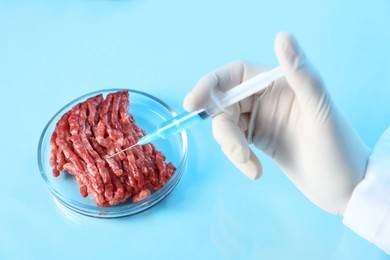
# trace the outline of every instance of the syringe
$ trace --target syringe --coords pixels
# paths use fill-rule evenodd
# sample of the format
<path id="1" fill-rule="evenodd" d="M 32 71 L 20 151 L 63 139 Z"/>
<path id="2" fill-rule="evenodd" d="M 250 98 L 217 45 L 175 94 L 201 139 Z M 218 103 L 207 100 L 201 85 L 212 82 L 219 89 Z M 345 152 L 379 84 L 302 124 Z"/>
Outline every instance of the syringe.
<path id="1" fill-rule="evenodd" d="M 220 94 L 217 101 L 216 99 L 214 104 L 212 104 L 208 107 L 192 112 L 184 112 L 162 123 L 157 129 L 150 133 L 139 139 L 137 143 L 118 152 L 108 157 L 109 158 L 137 146 L 143 145 L 157 140 L 161 138 L 166 139 L 173 135 L 181 132 L 204 120 L 221 112 L 226 108 L 244 99 L 269 86 L 275 80 L 282 77 L 283 73 L 279 66 L 275 68 L 261 73 L 227 91 Z"/>

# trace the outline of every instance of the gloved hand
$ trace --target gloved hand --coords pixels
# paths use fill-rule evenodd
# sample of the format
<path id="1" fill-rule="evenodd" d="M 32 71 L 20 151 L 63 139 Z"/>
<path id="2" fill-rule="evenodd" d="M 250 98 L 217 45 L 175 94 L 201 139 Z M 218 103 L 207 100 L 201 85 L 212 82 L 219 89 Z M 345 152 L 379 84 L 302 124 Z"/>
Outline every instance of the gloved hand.
<path id="1" fill-rule="evenodd" d="M 286 33 L 279 33 L 276 38 L 275 45 L 275 51 L 281 67 L 285 75 L 285 79 L 277 80 L 266 89 L 230 107 L 224 112 L 213 117 L 212 124 L 213 134 L 226 156 L 247 176 L 252 179 L 258 178 L 262 172 L 262 167 L 260 162 L 248 145 L 252 143 L 271 157 L 294 184 L 313 202 L 321 208 L 329 212 L 342 215 L 354 188 L 364 176 L 370 150 L 363 142 L 355 130 L 339 112 L 325 88 L 323 82 L 305 56 L 292 36 Z M 224 66 L 204 76 L 187 96 L 184 101 L 184 108 L 188 111 L 194 111 L 203 107 L 212 102 L 213 93 L 230 89 L 266 69 L 238 61 Z"/>

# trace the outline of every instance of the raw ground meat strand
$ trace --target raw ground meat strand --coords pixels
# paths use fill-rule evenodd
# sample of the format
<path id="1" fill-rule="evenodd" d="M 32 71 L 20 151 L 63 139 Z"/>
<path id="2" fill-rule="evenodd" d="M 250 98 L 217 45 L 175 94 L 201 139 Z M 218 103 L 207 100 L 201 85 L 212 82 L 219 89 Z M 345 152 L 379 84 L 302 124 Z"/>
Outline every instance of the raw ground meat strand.
<path id="1" fill-rule="evenodd" d="M 95 127 L 96 127 L 97 123 L 98 123 L 99 119 L 100 112 L 103 100 L 103 96 L 101 94 L 99 95 L 98 95 L 88 99 L 86 102 L 88 107 L 89 114 L 88 115 L 88 122 L 90 126 Z"/>
<path id="2" fill-rule="evenodd" d="M 85 198 L 88 194 L 85 187 L 87 186 L 89 182 L 88 178 L 84 175 L 85 167 L 82 162 L 78 159 L 76 154 L 74 154 L 69 138 L 69 134 L 70 128 L 69 129 L 68 119 L 70 115 L 71 111 L 66 112 L 58 122 L 55 129 L 56 135 L 56 139 L 55 141 L 58 147 L 61 147 L 64 156 L 66 161 L 70 161 L 72 163 L 64 163 L 61 165 L 57 164 L 56 168 L 61 171 L 66 169 L 70 173 L 78 176 L 76 179 L 80 185 L 80 192 Z M 99 196 L 92 194 L 96 201 L 100 201 Z M 58 159 L 56 163 L 59 163 Z"/>
<path id="3" fill-rule="evenodd" d="M 66 163 L 63 168 L 69 173 L 75 176 L 76 181 L 79 183 L 80 187 L 79 189 L 81 194 L 83 197 L 87 197 L 88 195 L 88 189 L 86 185 L 90 182 L 85 178 L 89 178 L 85 175 L 78 175 L 77 171 L 71 163 Z M 82 176 L 84 177 L 81 177 Z"/>
<path id="4" fill-rule="evenodd" d="M 143 164 L 139 162 L 139 159 L 136 152 L 138 148 L 139 147 L 133 147 L 135 148 L 130 150 L 132 151 L 126 151 L 127 157 L 127 159 L 129 163 L 129 170 L 130 168 L 129 175 L 129 179 L 131 182 L 135 190 L 135 192 L 140 192 L 143 187 L 144 179 L 144 166 Z"/>
<path id="5" fill-rule="evenodd" d="M 119 115 L 120 121 L 122 125 L 122 129 L 126 138 L 129 142 L 127 145 L 134 145 L 138 140 L 138 138 L 132 134 L 132 130 L 133 126 L 135 123 L 134 119 L 128 114 L 130 104 L 129 101 L 127 92 L 123 91 L 124 92 L 120 93 L 122 96 L 119 107 Z"/>
<path id="6" fill-rule="evenodd" d="M 108 118 L 108 125 L 110 125 L 109 130 L 109 135 L 111 139 L 114 143 L 116 148 L 115 152 L 116 152 L 122 149 L 124 144 L 124 135 L 122 131 L 122 127 L 119 124 L 118 117 L 119 107 L 121 96 L 119 95 L 113 95 L 113 97 L 110 114 Z"/>
<path id="7" fill-rule="evenodd" d="M 166 167 L 165 163 L 163 163 L 165 160 L 165 158 L 161 158 L 161 154 L 159 153 L 157 153 L 156 156 L 156 164 L 158 169 L 160 173 L 160 184 L 163 183 L 164 183 L 166 176 Z"/>
<path id="8" fill-rule="evenodd" d="M 119 118 L 125 138 L 125 146 L 128 147 L 136 143 L 136 141 L 131 134 L 131 130 L 132 126 L 131 122 L 128 116 L 129 102 L 127 96 L 128 94 L 124 91 L 120 92 L 121 97 L 119 104 Z M 127 176 L 127 181 L 133 188 L 134 192 L 138 192 L 136 186 L 137 188 L 136 178 L 135 180 L 136 171 L 139 171 L 135 163 L 135 159 L 132 150 L 128 150 L 123 153 L 127 157 L 124 161 L 123 168 Z"/>
<path id="9" fill-rule="evenodd" d="M 57 152 L 56 161 L 57 164 L 56 169 L 59 172 L 61 172 L 63 166 L 66 162 L 66 159 L 62 149 L 63 148 L 59 148 Z M 59 174 L 58 175 L 59 177 Z"/>
<path id="10" fill-rule="evenodd" d="M 124 159 L 122 166 L 123 164 L 124 175 L 120 177 L 121 180 L 124 184 L 126 191 L 126 195 L 127 197 L 131 197 L 135 191 L 134 186 L 134 179 L 131 172 L 132 170 L 129 165 L 129 161 L 125 160 Z"/>
<path id="11" fill-rule="evenodd" d="M 122 95 L 121 96 L 119 92 L 119 96 L 118 94 L 113 95 L 113 98 L 111 116 L 110 118 L 111 126 L 115 129 L 122 131 L 122 128 L 120 124 L 119 123 L 118 117 L 119 115 L 119 108 L 121 103 Z"/>
<path id="12" fill-rule="evenodd" d="M 57 124 L 56 129 L 56 142 L 57 146 L 61 148 L 67 161 L 70 163 L 66 163 L 61 166 L 61 171 L 65 170 L 74 175 L 77 176 L 76 180 L 80 185 L 80 193 L 86 197 L 90 193 L 98 204 L 104 203 L 104 198 L 98 194 L 92 189 L 85 188 L 90 185 L 90 181 L 88 177 L 85 173 L 86 166 L 84 162 L 80 160 L 77 156 L 73 151 L 72 144 L 69 137 L 70 135 L 70 129 L 68 121 L 71 111 L 67 112 L 69 113 L 64 114 Z"/>
<path id="13" fill-rule="evenodd" d="M 121 176 L 123 173 L 122 167 L 122 163 L 119 161 L 118 161 L 112 157 L 113 158 L 106 158 L 106 160 L 112 171 L 116 176 Z"/>
<path id="14" fill-rule="evenodd" d="M 173 176 L 176 170 L 176 168 L 170 161 L 167 165 L 166 163 L 167 173 L 167 178 L 166 182 L 161 185 L 163 185 Z"/>
<path id="15" fill-rule="evenodd" d="M 139 193 L 142 190 L 144 181 L 143 172 L 143 165 L 137 162 L 139 157 L 136 152 L 140 147 L 135 147 L 130 150 L 125 151 L 129 164 L 128 175 L 128 179 L 131 184 L 135 189 L 135 193 Z M 126 138 L 127 142 L 126 143 L 126 147 L 134 144 L 139 140 L 138 136 L 133 136 L 132 130 L 135 124 L 134 120 L 128 113 L 130 103 L 127 97 L 128 93 L 124 92 L 119 94 L 126 95 L 121 100 L 119 107 L 119 114 L 122 124 L 122 129 Z"/>
<path id="16" fill-rule="evenodd" d="M 137 202 L 142 200 L 148 197 L 148 195 L 149 197 L 151 193 L 149 189 L 143 189 L 140 193 L 133 197 L 133 202 Z"/>
<path id="17" fill-rule="evenodd" d="M 126 104 L 126 100 L 128 100 L 128 91 L 122 91 L 114 94 L 111 116 L 111 124 L 112 128 L 117 130 L 122 133 L 122 138 L 120 142 L 116 142 L 118 147 L 122 149 L 130 145 L 128 140 L 124 131 L 125 129 L 130 127 L 130 125 L 124 125 L 120 119 L 122 111 L 127 115 L 128 106 L 123 111 L 123 104 Z M 125 197 L 128 198 L 132 196 L 135 190 L 133 187 L 135 185 L 132 171 L 134 170 L 130 165 L 126 153 L 123 153 L 118 156 L 122 163 L 122 167 L 124 175 L 119 177 L 121 181 L 124 185 L 125 189 Z"/>
<path id="18" fill-rule="evenodd" d="M 134 154 L 137 158 L 136 160 L 136 164 L 139 170 L 140 171 L 135 171 L 135 175 L 134 175 L 137 185 L 137 187 L 139 191 L 143 188 L 144 178 L 144 174 L 147 173 L 147 168 L 144 163 L 145 160 L 142 153 L 139 151 L 143 149 L 138 146 L 136 148 L 135 146 L 132 150 Z"/>
<path id="19" fill-rule="evenodd" d="M 90 99 L 89 106 L 88 106 L 90 111 L 89 116 L 89 124 L 93 123 L 96 125 L 100 119 L 100 115 L 103 104 L 103 100 L 101 95 L 99 95 L 96 103 L 97 105 L 95 111 L 93 104 L 91 104 L 94 100 Z M 110 190 L 109 202 L 112 206 L 116 203 L 111 200 L 118 201 L 122 196 L 123 192 L 121 187 L 116 180 L 112 181 L 114 182 L 109 184 L 110 186 L 106 188 L 106 192 Z M 100 158 L 104 158 L 107 155 L 106 148 L 102 147 L 96 140 L 95 138 L 88 138 L 92 146 L 96 151 Z M 105 174 L 107 174 L 111 181 L 115 176 L 111 176 L 112 172 L 111 168 L 107 165 L 105 161 L 98 159 L 98 166 L 103 169 Z M 114 187 L 113 183 L 117 183 L 115 184 L 116 189 L 116 193 L 115 198 L 113 194 L 114 192 Z M 92 114 L 99 112 L 99 116 L 97 117 Z M 93 133 L 97 136 L 96 127 Z M 105 132 L 98 132 L 98 134 L 102 134 Z M 105 128 L 105 124 L 100 125 Z M 104 139 L 106 140 L 106 144 L 108 143 L 108 139 Z M 103 108 L 107 110 L 107 107 Z M 105 113 L 105 111 L 102 112 Z M 94 118 L 94 120 L 91 119 Z M 91 128 L 94 129 L 94 127 Z"/>
<path id="20" fill-rule="evenodd" d="M 69 139 L 70 132 L 69 134 L 69 127 L 68 120 L 70 113 L 65 117 L 64 117 L 58 122 L 57 127 L 57 134 L 56 143 L 58 147 L 61 147 L 66 159 L 72 163 L 77 171 L 84 172 L 85 170 L 83 163 L 81 162 L 77 156 L 73 151 L 73 147 Z"/>
<path id="21" fill-rule="evenodd" d="M 98 128 L 98 124 L 102 107 L 103 103 L 103 97 L 101 94 L 87 100 L 89 112 L 88 119 L 89 124 L 92 130 L 94 137 L 89 140 L 91 144 L 94 148 L 100 154 L 101 158 L 103 154 L 106 154 L 105 147 L 100 145 L 97 140 L 97 137 L 101 135 L 101 133 Z M 102 125 L 103 129 L 103 135 L 104 133 L 104 125 Z"/>
<path id="22" fill-rule="evenodd" d="M 146 165 L 148 169 L 148 178 L 147 178 L 150 182 L 151 187 L 158 185 L 157 167 L 156 166 L 155 161 L 155 157 L 153 156 L 154 150 L 155 149 L 153 145 L 149 144 L 147 144 L 142 146 L 142 149 L 145 155 L 145 159 Z"/>
<path id="23" fill-rule="evenodd" d="M 70 114 L 70 110 L 68 112 L 61 116 L 60 120 L 59 121 L 56 125 L 56 127 L 52 134 L 50 142 L 52 151 L 51 152 L 51 156 L 50 163 L 52 167 L 54 176 L 57 177 L 59 176 L 63 166 L 66 162 L 65 160 L 65 156 L 63 153 L 61 146 L 58 145 L 56 141 L 58 133 L 56 132 L 61 131 L 60 135 L 64 132 L 68 131 L 69 126 L 67 124 L 67 120 Z"/>
<path id="24" fill-rule="evenodd" d="M 112 105 L 113 95 L 111 92 L 110 94 L 108 94 L 103 102 L 102 109 L 100 113 L 100 119 L 99 123 L 103 123 L 105 131 L 103 137 L 108 140 L 110 145 L 108 148 L 110 149 L 114 149 L 114 144 L 108 135 L 111 130 L 111 127 L 108 122 L 109 120 L 108 118 L 111 113 L 112 109 Z"/>
<path id="25" fill-rule="evenodd" d="M 50 160 L 50 164 L 53 170 L 53 172 L 52 170 L 54 176 L 57 177 L 60 175 L 60 172 L 57 167 L 57 156 L 59 149 L 56 143 L 55 144 L 56 135 L 57 137 L 56 129 L 55 129 L 50 139 L 51 153 Z"/>
<path id="26" fill-rule="evenodd" d="M 105 158 L 106 155 L 107 157 L 107 152 L 101 152 L 103 149 L 104 148 L 100 146 L 95 139 L 91 138 L 90 137 L 90 141 L 92 145 L 100 156 L 100 158 Z M 107 169 L 107 170 L 111 180 L 113 174 L 115 176 L 105 160 L 101 159 L 103 160 L 99 160 L 97 164 L 100 165 L 101 168 Z M 106 192 L 110 192 L 111 190 L 114 192 L 115 187 L 111 183 L 110 187 L 106 187 Z M 113 197 L 113 193 L 112 196 L 110 195 L 109 197 Z"/>
<path id="27" fill-rule="evenodd" d="M 112 140 L 116 143 L 116 150 L 112 152 L 117 152 L 129 146 L 130 144 L 125 132 L 124 133 L 124 129 L 126 126 L 120 124 L 119 117 L 118 110 L 116 110 L 117 113 L 115 117 L 112 117 L 112 124 L 115 125 L 117 124 L 118 126 L 119 127 L 115 130 L 121 132 L 121 138 L 119 139 L 115 139 L 115 137 L 111 136 Z M 124 161 L 122 160 L 126 160 L 126 155 L 125 153 L 121 153 L 116 156 L 117 160 Z"/>
<path id="28" fill-rule="evenodd" d="M 104 193 L 105 198 L 109 201 L 113 198 L 113 184 L 112 184 L 109 172 L 105 165 L 105 162 L 100 156 L 93 148 L 89 142 L 87 135 L 91 135 L 92 133 L 89 129 L 87 118 L 87 110 L 88 106 L 87 103 L 82 103 L 81 105 L 79 121 L 80 123 L 80 134 L 81 140 L 83 144 L 95 163 L 99 173 L 103 181 L 105 190 Z"/>
<path id="29" fill-rule="evenodd" d="M 89 154 L 87 150 L 83 144 L 81 140 L 80 122 L 79 118 L 80 118 L 81 107 L 82 103 L 80 103 L 73 108 L 68 120 L 70 127 L 71 136 L 70 138 L 73 144 L 74 150 L 86 164 L 87 171 L 86 171 L 90 178 L 92 187 L 97 193 L 102 194 L 104 193 L 104 186 L 99 173 L 97 169 L 94 161 Z"/>
<path id="30" fill-rule="evenodd" d="M 92 131 L 93 136 L 88 137 L 90 143 L 94 149 L 99 154 L 101 158 L 104 158 L 107 154 L 107 149 L 99 144 L 96 139 L 96 138 L 99 134 L 97 130 L 97 126 L 99 121 L 100 112 L 102 107 L 103 101 L 103 97 L 101 94 L 87 100 L 89 113 L 88 118 L 89 125 Z"/>
<path id="31" fill-rule="evenodd" d="M 132 151 L 126 151 L 127 161 L 126 159 L 124 165 L 124 169 L 127 175 L 127 178 L 129 182 L 134 189 L 136 189 L 136 181 L 135 177 L 136 173 L 134 172 L 139 171 L 139 170 L 135 164 L 135 160 L 134 155 L 130 152 Z"/>
<path id="32" fill-rule="evenodd" d="M 104 146 L 108 149 L 109 152 L 114 153 L 115 153 L 116 149 L 115 150 L 116 145 L 114 141 L 110 138 L 109 133 L 113 131 L 111 131 L 111 127 L 108 122 L 108 116 L 110 113 L 112 102 L 113 97 L 110 93 L 103 102 L 103 105 L 100 114 L 100 120 L 98 124 L 103 131 L 98 132 L 99 136 L 95 139 L 99 142 L 98 143 Z M 106 160 L 111 169 L 114 173 L 117 176 L 121 176 L 123 173 L 123 171 L 119 161 L 115 157 L 107 159 Z M 120 150 L 120 147 L 117 148 Z"/>
<path id="33" fill-rule="evenodd" d="M 116 187 L 116 189 L 114 197 L 109 203 L 111 204 L 109 205 L 115 205 L 120 203 L 126 200 L 127 199 L 125 196 L 125 191 L 122 183 L 118 177 L 114 175 L 112 175 L 113 181 Z"/>
<path id="34" fill-rule="evenodd" d="M 123 149 L 125 144 L 127 143 L 123 132 L 123 128 L 119 121 L 119 110 L 121 102 L 122 96 L 123 91 L 118 93 L 112 94 L 112 107 L 110 115 L 107 119 L 107 123 L 110 126 L 106 128 L 109 129 L 109 136 L 114 144 L 115 149 L 117 149 L 113 151 L 116 152 Z M 128 170 L 128 163 L 126 160 L 126 154 L 125 153 L 117 155 L 117 161 L 119 160 L 123 169 L 122 174 L 127 175 L 129 173 L 125 171 Z M 131 194 L 132 196 L 133 189 L 126 188 L 124 184 L 123 197 L 125 199 L 129 198 Z M 126 176 L 119 175 L 122 183 L 126 178 Z M 120 133 L 120 135 L 115 133 Z M 126 98 L 127 100 L 127 95 Z"/>
<path id="35" fill-rule="evenodd" d="M 66 137 L 62 140 L 67 142 L 69 146 L 68 154 L 72 157 L 68 157 L 73 164 L 71 169 L 69 165 L 64 165 L 64 169 L 70 173 L 72 172 L 68 171 L 73 169 L 73 173 L 76 176 L 76 181 L 78 181 L 80 185 L 80 192 L 83 197 L 86 193 L 91 195 L 95 200 L 97 205 L 101 206 L 108 205 L 103 196 L 102 192 L 98 192 L 96 188 L 87 171 L 88 167 L 86 162 L 81 160 L 73 151 L 71 152 L 72 143 L 70 139 L 73 137 Z M 69 121 L 75 121 L 72 123 L 77 124 L 77 120 L 70 117 L 75 116 L 72 112 L 77 111 L 72 109 L 69 114 L 67 118 L 66 122 L 63 122 L 64 126 L 67 122 L 69 131 L 65 134 L 69 136 L 71 127 Z M 78 132 L 77 128 L 74 124 L 73 128 L 73 132 Z M 76 148 L 73 143 L 73 147 L 76 151 Z"/>
<path id="36" fill-rule="evenodd" d="M 125 95 L 125 98 L 123 98 L 120 106 L 120 114 L 121 120 L 125 127 L 124 130 L 125 135 L 129 138 L 131 145 L 137 142 L 140 137 L 144 136 L 145 132 L 136 125 L 134 120 L 132 116 L 127 112 L 129 108 L 129 100 L 127 97 L 127 93 L 122 92 L 122 95 Z M 133 183 L 136 179 L 138 184 L 142 175 L 142 166 L 138 160 L 138 165 L 134 157 L 134 153 L 137 149 L 141 149 L 151 153 L 152 155 L 155 151 L 155 148 L 153 144 L 148 144 L 141 147 L 136 147 L 135 151 L 126 151 L 131 154 L 128 158 L 132 166 L 136 170 L 132 171 L 133 179 Z M 152 170 L 151 167 L 147 167 L 148 171 L 144 173 L 149 177 L 148 186 L 155 190 L 159 189 L 161 185 L 159 184 L 157 172 L 155 165 Z M 137 190 L 142 189 L 143 185 L 139 185 L 133 184 L 137 186 Z M 141 153 L 136 153 L 137 159 Z M 148 157 L 153 160 L 154 165 L 154 157 Z M 144 161 L 148 163 L 148 160 Z M 145 156 L 142 157 L 145 158 Z"/>
<path id="37" fill-rule="evenodd" d="M 116 96 L 112 93 L 106 96 L 106 98 L 103 102 L 102 110 L 101 110 L 99 123 L 104 125 L 106 131 L 104 134 L 105 136 L 108 135 L 105 139 L 109 150 L 116 152 L 115 148 L 118 147 L 120 150 L 122 146 L 115 143 L 119 140 L 123 140 L 123 134 L 118 131 L 121 134 L 117 134 L 112 128 L 109 122 L 109 118 L 111 118 L 112 111 L 114 110 L 113 106 L 113 102 Z M 112 177 L 114 183 L 116 188 L 114 197 L 110 204 L 114 205 L 117 204 L 126 199 L 124 190 L 123 186 L 117 177 L 123 175 L 122 162 L 114 158 L 110 158 L 106 160 L 112 173 L 114 173 Z"/>
<path id="38" fill-rule="evenodd" d="M 83 173 L 81 173 L 76 169 L 74 168 L 72 164 L 68 163 L 64 165 L 64 170 L 65 170 L 75 176 L 76 181 L 79 183 L 80 187 L 79 189 L 82 196 L 87 197 L 90 193 L 94 200 L 95 200 L 97 205 L 104 207 L 108 206 L 108 204 L 105 200 L 102 195 L 97 193 L 94 189 L 91 188 L 91 182 L 88 175 Z"/>
<path id="39" fill-rule="evenodd" d="M 105 160 L 102 159 L 102 156 L 104 156 L 103 151 L 99 148 L 101 148 L 93 137 L 92 135 L 92 131 L 86 131 L 85 133 L 90 135 L 86 136 L 82 135 L 82 140 L 91 156 L 93 157 L 96 163 L 97 167 L 105 185 L 105 190 L 104 194 L 107 200 L 109 201 L 113 198 L 114 188 L 110 175 L 110 172 L 106 164 Z M 98 96 L 88 99 L 87 102 L 88 120 L 84 126 L 90 129 L 94 127 L 89 124 L 95 124 L 99 118 L 96 118 L 96 112 L 98 109 L 99 104 L 103 101 L 102 95 L 98 95 Z M 91 145 L 90 141 L 95 144 L 95 146 Z"/>
<path id="40" fill-rule="evenodd" d="M 107 156 L 136 143 L 146 133 L 138 127 L 129 112 L 130 105 L 128 91 L 126 90 L 110 94 L 104 99 L 102 95 L 97 95 L 75 106 L 62 117 L 57 124 L 50 141 L 52 152 L 50 160 L 54 176 L 58 176 L 61 171 L 65 170 L 70 174 L 74 175 L 77 182 L 80 186 L 80 193 L 84 197 L 91 195 L 98 206 L 106 207 L 119 204 L 130 198 L 134 203 L 149 197 L 152 190 L 156 191 L 164 185 L 174 173 L 176 169 L 172 163 L 167 164 L 164 156 L 153 144 L 149 144 L 129 150 L 110 159 L 106 159 Z"/>
<path id="41" fill-rule="evenodd" d="M 165 162 L 165 156 L 160 152 L 159 151 L 156 155 L 156 164 L 158 169 L 160 173 L 160 185 L 164 185 L 169 179 L 172 175 L 171 169 L 170 167 L 168 168 L 166 163 Z"/>
<path id="42" fill-rule="evenodd" d="M 95 136 L 98 143 L 104 147 L 108 149 L 110 149 L 110 145 L 109 140 L 106 140 L 106 126 L 102 120 L 99 120 L 96 127 Z M 104 105 L 108 103 L 107 102 L 103 102 L 100 113 L 99 118 L 101 118 L 106 112 L 107 114 L 108 107 Z"/>
<path id="43" fill-rule="evenodd" d="M 122 96 L 119 106 L 119 115 L 120 121 L 122 125 L 122 129 L 125 136 L 125 146 L 128 147 L 135 144 L 139 140 L 134 138 L 134 137 L 131 133 L 132 125 L 135 121 L 128 115 L 129 105 L 129 101 L 127 97 L 128 94 L 124 91 L 120 93 Z M 124 168 L 128 176 L 128 180 L 130 184 L 135 188 L 135 192 L 139 192 L 139 188 L 137 186 L 136 176 L 140 174 L 140 169 L 137 167 L 135 158 L 132 150 L 127 150 L 124 154 L 126 155 L 126 159 L 128 163 Z"/>
<path id="44" fill-rule="evenodd" d="M 117 94 L 119 93 L 112 93 L 107 96 L 107 100 L 110 100 L 111 102 L 110 108 L 107 114 L 103 119 L 105 124 L 107 125 L 107 132 L 113 144 L 114 151 L 113 152 L 121 151 L 124 143 L 124 135 L 122 131 L 122 127 L 119 125 L 118 118 L 118 114 L 120 99 L 120 95 Z M 119 155 L 115 157 L 120 159 L 117 160 L 124 159 L 123 154 L 119 154 Z"/>

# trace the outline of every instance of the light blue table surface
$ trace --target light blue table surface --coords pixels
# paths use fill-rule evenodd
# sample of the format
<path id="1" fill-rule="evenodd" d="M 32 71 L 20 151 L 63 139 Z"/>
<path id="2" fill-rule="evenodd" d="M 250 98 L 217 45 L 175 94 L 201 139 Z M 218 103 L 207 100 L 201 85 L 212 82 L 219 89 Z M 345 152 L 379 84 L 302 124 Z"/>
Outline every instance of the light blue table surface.
<path id="1" fill-rule="evenodd" d="M 390 4 L 389 0 L 367 1 L 280 1 L 245 0 L 241 1 L 204 0 L 192 1 L 166 0 L 95 1 L 91 0 L 45 1 L 0 0 L 0 134 L 1 138 L 0 221 L 0 259 L 361 259 L 390 259 L 390 257 L 343 226 L 341 217 L 331 215 L 319 209 L 300 193 L 269 158 L 258 152 L 264 167 L 263 177 L 257 181 L 250 181 L 238 172 L 223 155 L 211 134 L 209 121 L 189 131 L 188 168 L 175 190 L 157 206 L 138 215 L 117 219 L 97 219 L 70 212 L 56 205 L 39 172 L 37 164 L 37 147 L 40 134 L 51 116 L 65 104 L 81 95 L 95 90 L 109 88 L 132 88 L 150 93 L 165 101 L 178 112 L 182 112 L 182 100 L 200 77 L 215 68 L 236 59 L 245 59 L 271 66 L 278 65 L 273 50 L 274 37 L 278 31 L 285 30 L 295 35 L 310 58 L 322 74 L 334 100 L 369 145 L 373 146 L 380 135 L 390 123 Z"/>

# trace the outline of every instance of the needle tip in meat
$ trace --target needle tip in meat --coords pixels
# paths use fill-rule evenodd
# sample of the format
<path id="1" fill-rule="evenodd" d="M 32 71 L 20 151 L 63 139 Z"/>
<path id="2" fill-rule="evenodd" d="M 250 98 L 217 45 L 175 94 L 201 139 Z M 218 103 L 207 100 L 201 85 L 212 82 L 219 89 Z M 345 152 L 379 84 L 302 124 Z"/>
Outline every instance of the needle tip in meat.
<path id="1" fill-rule="evenodd" d="M 135 144 L 122 150 L 111 155 L 106 156 L 106 159 L 109 159 L 119 154 L 131 149 L 132 148 L 138 145 L 139 144 Z"/>

